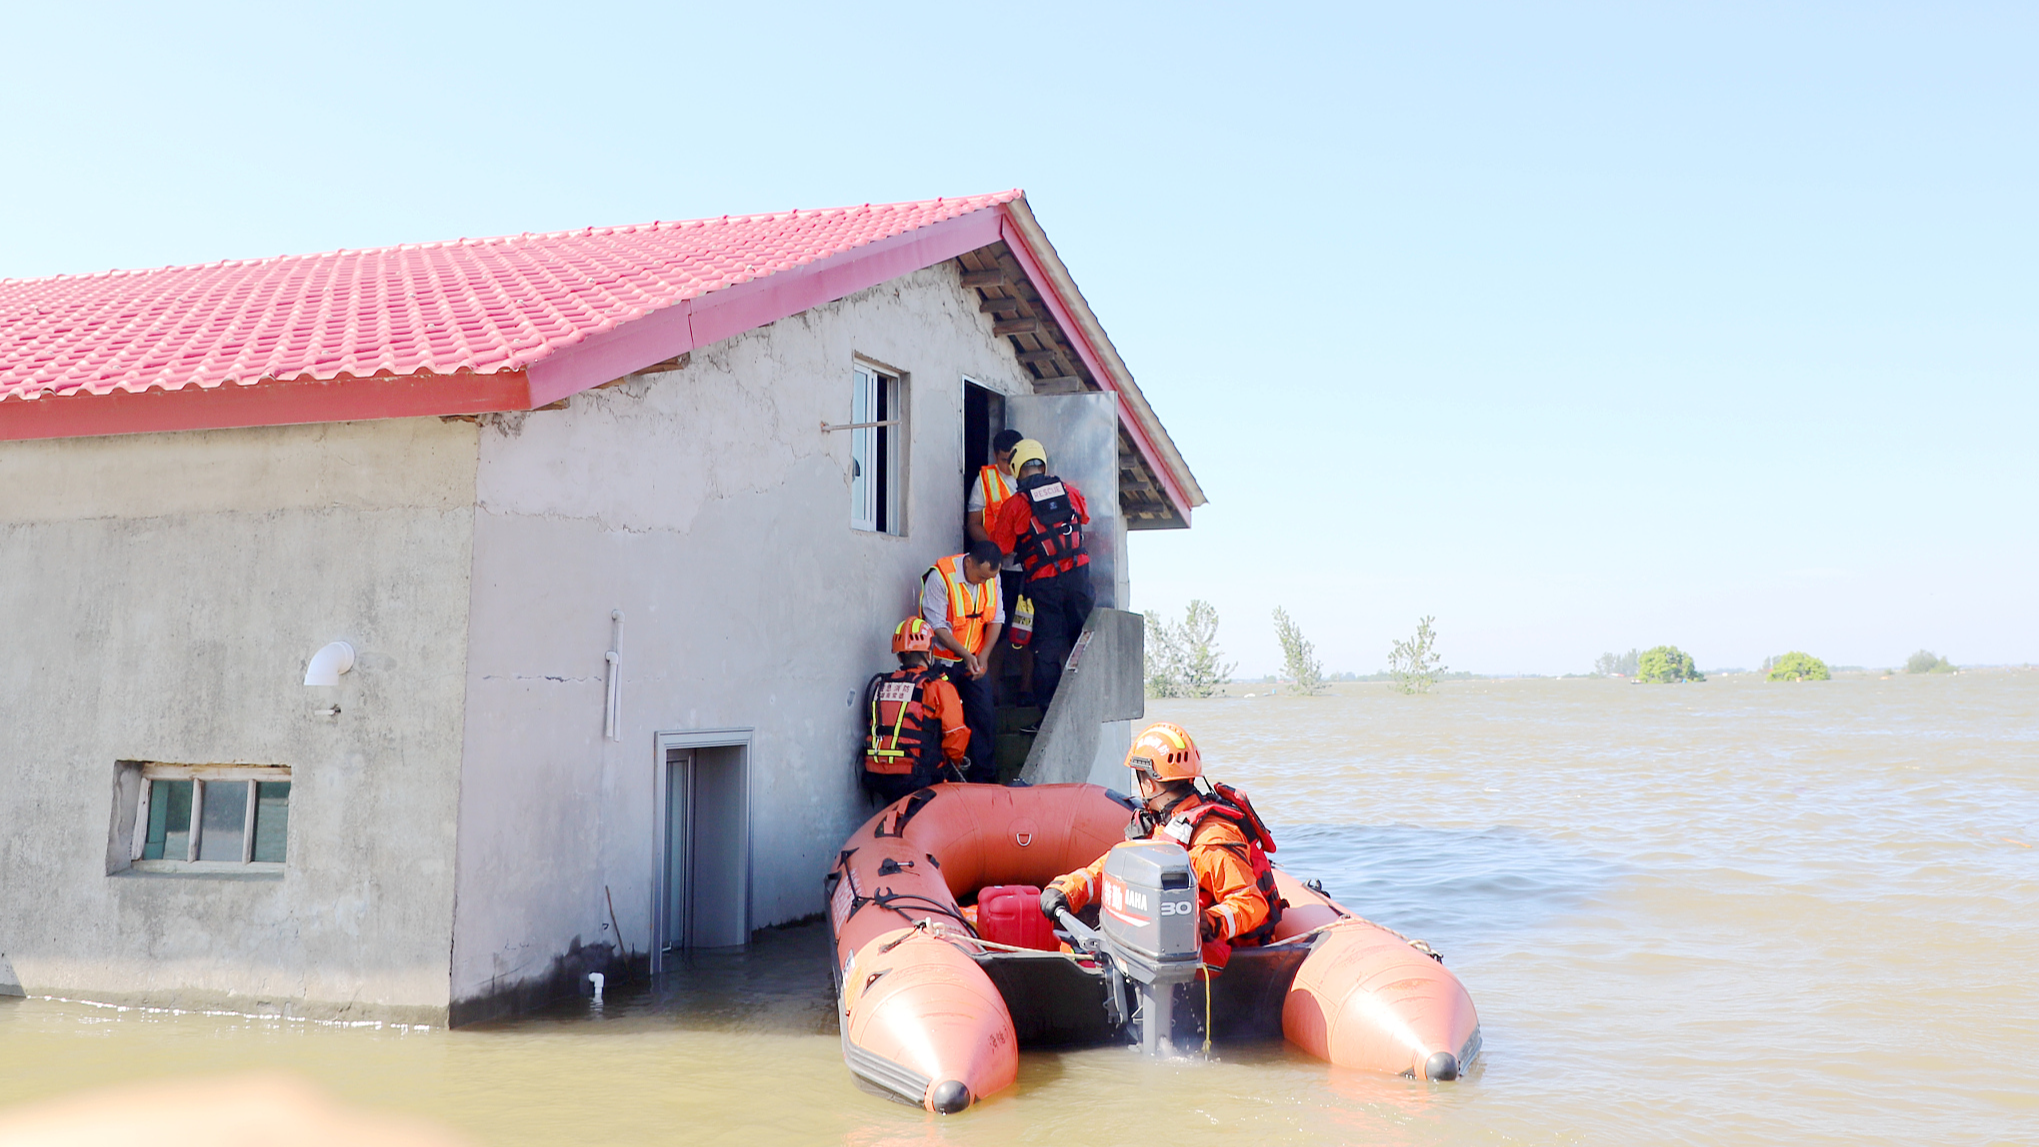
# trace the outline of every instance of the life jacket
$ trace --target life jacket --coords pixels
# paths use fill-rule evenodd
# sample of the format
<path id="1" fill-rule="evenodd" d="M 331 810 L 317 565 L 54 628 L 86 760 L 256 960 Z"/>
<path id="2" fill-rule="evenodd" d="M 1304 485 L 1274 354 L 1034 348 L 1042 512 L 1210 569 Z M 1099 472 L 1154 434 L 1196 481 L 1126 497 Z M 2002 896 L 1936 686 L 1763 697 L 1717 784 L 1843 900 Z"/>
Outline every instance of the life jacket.
<path id="1" fill-rule="evenodd" d="M 941 763 L 941 729 L 926 705 L 925 694 L 929 684 L 943 675 L 940 670 L 929 667 L 917 669 L 904 668 L 875 676 L 867 687 L 870 714 L 863 766 L 866 772 L 884 775 L 905 775 L 920 771 L 931 779 Z"/>
<path id="2" fill-rule="evenodd" d="M 1203 822 L 1214 816 L 1236 825 L 1247 842 L 1247 862 L 1255 878 L 1255 885 L 1268 904 L 1268 915 L 1262 923 L 1251 931 L 1232 938 L 1229 946 L 1257 946 L 1272 940 L 1286 903 L 1279 895 L 1267 854 L 1276 851 L 1276 845 L 1265 824 L 1252 808 L 1244 792 L 1225 784 L 1213 782 L 1214 791 L 1191 810 L 1169 819 L 1168 827 L 1173 828 L 1177 822 L 1187 822 L 1187 832 L 1175 838 L 1187 848 Z"/>
<path id="3" fill-rule="evenodd" d="M 984 497 L 983 520 L 987 525 L 995 520 L 999 505 L 1016 491 L 1013 481 L 1007 473 L 994 464 L 981 466 L 978 482 Z"/>
<path id="4" fill-rule="evenodd" d="M 1069 494 L 1069 487 L 1058 476 L 1034 475 L 1021 481 L 1018 495 L 1027 498 L 1032 517 L 1030 528 L 1017 536 L 1015 553 L 1030 580 L 1055 576 L 1089 564 L 1078 513 Z"/>
<path id="5" fill-rule="evenodd" d="M 961 645 L 974 653 L 989 652 L 981 649 L 985 628 L 995 622 L 1000 601 L 999 585 L 995 577 L 981 584 L 971 585 L 961 568 L 963 555 L 949 555 L 931 566 L 923 576 L 939 575 L 946 591 L 948 628 Z M 962 660 L 938 641 L 932 645 L 931 654 L 937 660 L 953 663 Z"/>
<path id="6" fill-rule="evenodd" d="M 1015 649 L 1024 648 L 1030 643 L 1035 617 L 1035 610 L 1031 599 L 1023 594 L 1016 597 L 1013 611 L 1006 630 L 1010 644 Z"/>

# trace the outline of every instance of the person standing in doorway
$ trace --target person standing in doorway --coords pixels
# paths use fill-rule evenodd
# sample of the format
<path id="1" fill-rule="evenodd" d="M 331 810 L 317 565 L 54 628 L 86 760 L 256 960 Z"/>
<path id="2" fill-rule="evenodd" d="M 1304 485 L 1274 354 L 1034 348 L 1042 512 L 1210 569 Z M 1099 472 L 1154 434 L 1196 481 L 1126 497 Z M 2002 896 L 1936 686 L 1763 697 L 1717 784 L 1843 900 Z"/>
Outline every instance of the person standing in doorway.
<path id="1" fill-rule="evenodd" d="M 1012 455 L 1019 489 L 1001 505 L 989 532 L 997 547 L 1016 556 L 1024 571 L 1023 593 L 1031 599 L 1034 609 L 1032 645 L 1034 696 L 1045 711 L 1058 687 L 1064 664 L 1095 602 L 1081 526 L 1090 522 L 1084 497 L 1074 484 L 1049 474 L 1046 452 L 1039 442 L 1029 439 L 1017 444 Z"/>
<path id="2" fill-rule="evenodd" d="M 987 783 L 996 779 L 993 732 L 995 716 L 987 661 L 992 645 L 997 641 L 1005 619 L 998 583 L 998 569 L 1004 554 L 993 542 L 975 542 L 968 551 L 940 559 L 922 577 L 921 616 L 935 629 L 932 650 L 936 666 L 943 668 L 959 696 L 969 732 L 969 765 L 966 780 Z"/>
<path id="3" fill-rule="evenodd" d="M 981 467 L 968 495 L 965 530 L 969 544 L 990 541 L 989 523 L 994 521 L 1000 505 L 1016 491 L 1017 478 L 1012 467 L 1012 451 L 1024 438 L 1019 431 L 1008 428 L 999 431 L 992 441 L 993 462 Z M 1015 557 L 1007 554 L 1000 567 L 999 581 L 1003 612 L 1008 631 L 1015 615 L 1023 579 L 1022 569 Z M 1011 656 L 1024 674 L 1030 653 L 1021 649 L 1009 649 L 1004 644 L 992 643 L 986 677 L 993 685 L 994 693 L 1003 675 L 1002 662 Z"/>

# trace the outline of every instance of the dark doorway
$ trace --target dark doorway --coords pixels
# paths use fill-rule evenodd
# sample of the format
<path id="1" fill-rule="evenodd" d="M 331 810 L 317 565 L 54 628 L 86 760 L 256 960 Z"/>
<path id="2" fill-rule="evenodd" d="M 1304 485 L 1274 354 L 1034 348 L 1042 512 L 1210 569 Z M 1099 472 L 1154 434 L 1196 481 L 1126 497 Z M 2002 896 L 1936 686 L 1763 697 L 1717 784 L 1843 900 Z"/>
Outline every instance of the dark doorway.
<path id="1" fill-rule="evenodd" d="M 991 440 L 1005 425 L 1005 397 L 999 393 L 966 380 L 965 385 L 964 437 L 963 452 L 964 465 L 962 479 L 966 492 L 982 467 L 991 462 Z"/>

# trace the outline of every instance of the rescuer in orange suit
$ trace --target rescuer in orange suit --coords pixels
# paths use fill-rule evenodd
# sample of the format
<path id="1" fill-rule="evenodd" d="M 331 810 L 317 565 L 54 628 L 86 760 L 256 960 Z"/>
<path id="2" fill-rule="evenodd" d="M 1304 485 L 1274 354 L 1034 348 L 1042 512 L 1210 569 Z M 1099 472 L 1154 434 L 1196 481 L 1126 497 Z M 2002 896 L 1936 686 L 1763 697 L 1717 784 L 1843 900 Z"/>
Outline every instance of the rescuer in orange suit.
<path id="1" fill-rule="evenodd" d="M 1173 723 L 1152 724 L 1135 739 L 1126 758 L 1137 784 L 1143 807 L 1127 828 L 1127 840 L 1171 840 L 1187 849 L 1198 883 L 1204 963 L 1222 969 L 1233 947 L 1261 945 L 1271 939 L 1285 902 L 1278 897 L 1266 853 L 1274 851 L 1273 840 L 1243 794 L 1230 786 L 1202 781 L 1200 752 L 1187 732 Z M 1041 893 L 1041 910 L 1053 922 L 1058 908 L 1078 912 L 1097 896 L 1106 859 L 1103 855 L 1087 867 L 1057 878 Z"/>
<path id="2" fill-rule="evenodd" d="M 861 784 L 885 805 L 939 780 L 960 780 L 971 734 L 964 719 L 962 702 L 941 669 L 928 666 L 934 630 L 922 617 L 911 617 L 897 625 L 891 643 L 901 668 L 874 676 L 864 691 L 869 724 L 862 757 Z"/>

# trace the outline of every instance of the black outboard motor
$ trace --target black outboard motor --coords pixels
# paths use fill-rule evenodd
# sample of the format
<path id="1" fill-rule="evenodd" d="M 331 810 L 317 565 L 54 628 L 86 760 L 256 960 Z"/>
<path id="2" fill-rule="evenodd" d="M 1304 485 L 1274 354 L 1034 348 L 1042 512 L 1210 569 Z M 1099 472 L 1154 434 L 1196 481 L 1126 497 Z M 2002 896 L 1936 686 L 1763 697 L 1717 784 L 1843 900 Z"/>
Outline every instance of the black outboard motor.
<path id="1" fill-rule="evenodd" d="M 1167 840 L 1120 843 L 1108 853 L 1104 869 L 1099 932 L 1092 932 L 1065 912 L 1061 920 L 1079 942 L 1107 956 L 1116 970 L 1134 982 L 1139 997 L 1138 1014 L 1141 1047 L 1149 1055 L 1171 1055 L 1174 986 L 1193 980 L 1202 965 L 1197 887 L 1187 852 Z"/>

